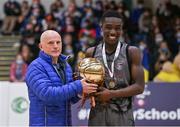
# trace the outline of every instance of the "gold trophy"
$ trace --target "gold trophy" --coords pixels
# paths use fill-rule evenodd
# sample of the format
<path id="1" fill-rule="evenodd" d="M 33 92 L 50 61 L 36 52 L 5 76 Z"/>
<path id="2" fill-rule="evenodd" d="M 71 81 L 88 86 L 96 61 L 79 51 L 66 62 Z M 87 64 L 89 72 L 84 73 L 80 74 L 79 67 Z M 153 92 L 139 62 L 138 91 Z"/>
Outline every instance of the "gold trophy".
<path id="1" fill-rule="evenodd" d="M 104 81 L 105 72 L 103 64 L 97 59 L 95 58 L 85 58 L 79 63 L 78 68 L 79 72 L 81 77 L 85 78 L 88 82 L 94 83 L 100 85 L 98 86 L 102 86 Z"/>
<path id="2" fill-rule="evenodd" d="M 98 85 L 98 87 L 103 86 L 104 83 L 105 71 L 103 64 L 97 59 L 95 58 L 85 58 L 78 64 L 78 68 L 80 76 L 81 77 L 85 78 L 87 82 L 93 83 Z M 86 96 L 84 95 L 83 94 L 82 102 L 82 106 L 83 106 L 86 100 Z M 90 97 L 92 104 L 92 106 L 96 106 L 95 105 L 94 97 Z"/>

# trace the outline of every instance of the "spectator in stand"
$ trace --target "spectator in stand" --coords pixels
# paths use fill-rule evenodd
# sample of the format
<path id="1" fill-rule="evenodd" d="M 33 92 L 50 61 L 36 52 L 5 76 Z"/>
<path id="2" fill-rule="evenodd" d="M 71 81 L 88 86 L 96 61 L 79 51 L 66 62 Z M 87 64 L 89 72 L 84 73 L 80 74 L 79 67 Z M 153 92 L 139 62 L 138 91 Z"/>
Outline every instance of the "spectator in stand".
<path id="1" fill-rule="evenodd" d="M 38 46 L 39 42 L 39 38 L 37 37 L 40 37 L 40 34 L 42 30 L 42 28 L 41 24 L 38 24 L 28 23 L 23 31 L 22 35 L 21 44 L 21 45 L 26 44 L 29 46 L 32 56 L 32 59 L 36 58 L 38 56 L 39 50 Z"/>
<path id="2" fill-rule="evenodd" d="M 103 2 L 101 0 L 97 0 L 95 3 L 95 7 L 94 5 L 93 10 L 94 12 L 93 13 L 96 18 L 97 16 L 98 23 L 100 20 L 100 16 L 101 18 L 104 10 L 103 6 Z"/>
<path id="3" fill-rule="evenodd" d="M 4 4 L 4 8 L 5 18 L 3 22 L 2 31 L 3 34 L 12 34 L 13 31 L 15 27 L 17 21 L 17 17 L 19 16 L 21 12 L 19 3 L 17 1 L 13 1 L 9 0 Z"/>
<path id="4" fill-rule="evenodd" d="M 92 7 L 93 3 L 93 1 L 91 0 L 83 0 L 83 5 L 86 7 Z"/>
<path id="5" fill-rule="evenodd" d="M 31 63 L 33 57 L 33 53 L 30 49 L 29 45 L 27 44 L 22 44 L 20 47 L 20 51 L 18 52 L 20 52 L 25 63 L 28 65 Z"/>
<path id="6" fill-rule="evenodd" d="M 148 9 L 145 9 L 141 16 L 140 16 L 138 24 L 139 28 L 139 32 L 141 33 L 145 33 L 145 34 L 149 32 L 150 30 L 151 23 L 152 19 L 151 10 L 147 8 Z"/>
<path id="7" fill-rule="evenodd" d="M 64 31 L 66 33 L 70 33 L 74 35 L 74 36 L 77 35 L 75 27 L 74 21 L 72 17 L 66 17 L 65 25 L 63 29 L 61 30 Z"/>
<path id="8" fill-rule="evenodd" d="M 62 51 L 64 55 L 69 56 L 71 57 L 68 59 L 68 62 L 71 66 L 72 67 L 74 68 L 75 61 L 76 59 L 75 58 L 77 53 L 76 53 L 78 48 L 79 47 L 75 45 L 75 41 L 73 40 L 73 36 L 71 34 L 67 33 L 65 33 L 63 37 L 63 47 Z"/>
<path id="9" fill-rule="evenodd" d="M 43 19 L 45 15 L 46 12 L 45 11 L 44 7 L 41 3 L 41 0 L 32 0 L 32 4 L 30 8 L 30 15 L 33 15 L 38 17 L 38 19 Z"/>
<path id="10" fill-rule="evenodd" d="M 178 5 L 176 5 L 172 4 L 171 0 L 162 0 L 159 5 L 156 11 L 156 15 L 158 16 L 161 23 L 163 27 L 162 31 L 163 35 L 164 33 L 165 39 L 168 43 L 169 48 L 172 53 L 172 56 L 175 57 L 175 56 L 178 52 L 178 46 L 176 42 L 175 34 L 174 30 L 173 26 L 174 28 L 174 19 L 175 21 L 176 17 L 179 17 L 180 15 L 180 9 Z"/>
<path id="11" fill-rule="evenodd" d="M 65 10 L 64 5 L 64 4 L 62 0 L 55 0 L 50 6 L 50 11 L 53 15 L 54 17 L 60 20 L 64 19 L 63 18 L 64 8 Z"/>
<path id="12" fill-rule="evenodd" d="M 157 6 L 156 14 L 160 19 L 160 21 L 163 25 L 165 27 L 169 26 L 176 16 L 180 16 L 180 10 L 179 6 L 175 5 L 171 3 L 171 0 L 161 0 L 158 7 Z"/>
<path id="13" fill-rule="evenodd" d="M 139 19 L 141 15 L 144 11 L 145 7 L 144 6 L 144 0 L 136 0 L 137 2 L 137 6 L 136 4 L 135 8 L 133 8 L 131 12 L 130 19 L 132 25 L 131 26 L 131 31 L 134 31 L 131 33 L 133 34 L 133 32 L 139 32 L 138 31 L 138 26 L 137 28 L 139 20 Z"/>
<path id="14" fill-rule="evenodd" d="M 94 38 L 95 40 L 96 35 L 96 31 L 94 27 L 93 28 L 93 24 L 91 20 L 90 19 L 86 19 L 83 23 L 82 21 L 81 30 L 79 32 L 79 37 L 80 37 L 85 34 L 86 35 L 90 37 L 90 38 Z"/>
<path id="15" fill-rule="evenodd" d="M 154 68 L 158 55 L 158 50 L 161 43 L 164 39 L 164 35 L 162 33 L 162 26 L 160 22 L 158 17 L 155 15 L 153 15 L 152 18 L 151 22 L 150 31 L 148 33 L 146 40 L 147 44 L 147 48 L 150 54 L 149 55 L 149 80 L 153 80 L 153 79 L 157 72 L 156 73 Z"/>
<path id="16" fill-rule="evenodd" d="M 173 62 L 173 63 L 169 61 L 165 62 L 163 65 L 162 70 L 158 73 L 154 79 L 155 82 L 180 82 L 180 53 L 178 54 L 177 54 Z"/>
<path id="17" fill-rule="evenodd" d="M 122 15 L 124 22 L 124 28 L 122 29 L 127 30 L 130 28 L 128 26 L 130 25 L 129 21 L 130 13 L 127 9 L 125 3 L 121 1 L 118 3 L 117 11 Z"/>
<path id="18" fill-rule="evenodd" d="M 104 8 L 105 12 L 107 10 L 117 10 L 118 7 L 116 1 L 112 1 L 114 0 L 110 1 L 105 1 L 104 4 Z"/>
<path id="19" fill-rule="evenodd" d="M 70 0 L 72 1 L 69 1 L 68 6 L 65 10 L 63 16 L 64 14 L 65 20 L 67 16 L 68 17 L 71 17 L 73 20 L 73 25 L 77 27 L 75 28 L 79 28 L 79 26 L 82 16 L 81 12 L 80 12 L 78 7 L 75 1 L 74 0 Z"/>
<path id="20" fill-rule="evenodd" d="M 25 78 L 25 74 L 27 69 L 27 65 L 24 61 L 21 54 L 17 54 L 16 57 L 15 61 L 13 62 L 12 63 L 10 67 L 10 81 L 13 82 L 23 82 Z"/>
<path id="21" fill-rule="evenodd" d="M 81 21 L 81 29 L 80 29 L 78 37 L 81 38 L 84 36 L 87 36 L 88 37 L 90 41 L 89 40 L 89 45 L 93 46 L 94 40 L 96 37 L 96 33 L 95 22 L 97 22 L 97 20 L 95 16 L 94 18 L 93 9 L 91 7 L 85 6 L 84 5 L 83 12 L 84 10 L 84 15 Z"/>
<path id="22" fill-rule="evenodd" d="M 25 26 L 25 23 L 28 17 L 29 12 L 30 8 L 30 6 L 27 0 L 23 0 L 20 6 L 21 12 L 20 16 L 18 18 L 18 25 L 17 23 L 18 27 L 19 28 L 16 27 L 17 30 L 20 30 L 20 28 Z"/>
<path id="23" fill-rule="evenodd" d="M 172 58 L 171 53 L 168 46 L 166 41 L 162 41 L 164 42 L 161 42 L 158 52 L 157 61 L 156 59 L 155 68 L 156 74 L 160 72 L 159 71 L 163 70 L 162 69 L 162 67 L 165 62 L 170 60 L 171 62 L 172 60 Z"/>
<path id="24" fill-rule="evenodd" d="M 59 23 L 58 19 L 57 19 L 53 16 L 54 15 L 50 13 L 49 15 L 48 13 L 42 21 L 43 30 L 51 29 L 52 30 L 60 31 L 60 29 L 58 29 L 59 25 Z"/>

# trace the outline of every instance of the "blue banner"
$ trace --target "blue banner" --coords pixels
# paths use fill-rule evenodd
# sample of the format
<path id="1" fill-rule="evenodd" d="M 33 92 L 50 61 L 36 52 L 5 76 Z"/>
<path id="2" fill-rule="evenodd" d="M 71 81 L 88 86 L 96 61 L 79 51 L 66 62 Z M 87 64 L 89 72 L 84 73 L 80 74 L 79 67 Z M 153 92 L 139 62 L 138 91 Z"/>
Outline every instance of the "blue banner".
<path id="1" fill-rule="evenodd" d="M 149 83 L 146 87 L 144 93 L 136 96 L 135 95 L 133 103 L 134 111 L 135 125 L 139 126 L 143 125 L 144 126 L 165 126 L 163 125 L 170 126 L 176 126 L 180 125 L 180 83 Z M 85 107 L 80 108 L 80 102 L 72 106 L 72 121 L 74 126 L 87 126 L 88 118 L 90 110 L 89 102 L 88 102 L 83 106 Z"/>

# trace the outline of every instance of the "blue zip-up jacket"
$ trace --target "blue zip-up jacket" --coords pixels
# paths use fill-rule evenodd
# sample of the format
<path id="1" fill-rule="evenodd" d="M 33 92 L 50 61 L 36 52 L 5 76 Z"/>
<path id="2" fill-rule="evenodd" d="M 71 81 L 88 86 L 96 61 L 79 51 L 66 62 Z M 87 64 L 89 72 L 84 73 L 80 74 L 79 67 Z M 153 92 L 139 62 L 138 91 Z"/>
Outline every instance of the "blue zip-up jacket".
<path id="1" fill-rule="evenodd" d="M 72 72 L 71 68 L 67 62 L 66 61 L 67 57 L 60 55 L 59 59 L 61 60 L 59 61 L 65 62 L 65 71 L 66 83 L 64 83 L 54 67 L 53 68 L 52 60 L 51 56 L 50 56 L 46 54 L 42 51 L 40 51 L 39 56 L 39 57 L 32 62 L 29 66 L 26 75 L 26 82 L 28 89 L 28 93 L 30 102 L 29 117 L 29 125 L 32 126 L 70 126 L 71 124 L 71 103 L 76 103 L 79 99 L 77 95 L 82 93 L 82 85 L 80 80 L 73 81 L 72 78 Z"/>

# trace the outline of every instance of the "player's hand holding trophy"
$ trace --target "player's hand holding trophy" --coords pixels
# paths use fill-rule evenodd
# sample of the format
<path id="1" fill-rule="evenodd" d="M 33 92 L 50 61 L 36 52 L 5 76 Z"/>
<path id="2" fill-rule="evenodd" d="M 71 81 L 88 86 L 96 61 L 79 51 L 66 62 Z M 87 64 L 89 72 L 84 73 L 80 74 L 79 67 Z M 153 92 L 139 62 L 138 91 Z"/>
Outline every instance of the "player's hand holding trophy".
<path id="1" fill-rule="evenodd" d="M 95 58 L 84 58 L 83 60 L 79 62 L 78 67 L 78 69 L 80 76 L 81 77 L 85 79 L 86 79 L 87 82 L 97 84 L 99 88 L 100 87 L 103 86 L 104 83 L 105 71 L 103 64 L 97 59 Z M 87 98 L 90 97 L 91 102 L 91 106 L 95 107 L 95 100 L 93 94 L 93 93 L 89 95 L 87 95 L 83 94 L 82 97 L 82 102 L 81 106 L 83 106 Z"/>

